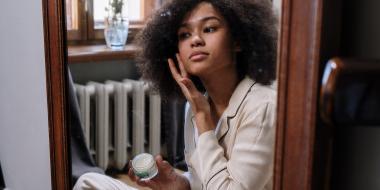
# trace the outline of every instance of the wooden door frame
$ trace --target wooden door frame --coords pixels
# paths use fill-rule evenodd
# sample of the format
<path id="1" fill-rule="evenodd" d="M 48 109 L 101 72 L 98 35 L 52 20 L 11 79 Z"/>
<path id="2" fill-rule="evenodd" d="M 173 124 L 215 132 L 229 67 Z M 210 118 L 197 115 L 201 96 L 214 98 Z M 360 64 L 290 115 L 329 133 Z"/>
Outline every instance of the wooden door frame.
<path id="1" fill-rule="evenodd" d="M 51 178 L 52 190 L 67 190 L 71 189 L 71 174 L 69 146 L 70 141 L 69 132 L 66 125 L 66 115 L 67 111 L 66 100 L 66 69 L 67 49 L 65 45 L 66 43 L 66 34 L 64 4 L 64 0 L 42 0 L 45 52 L 45 58 L 46 76 L 48 112 L 50 155 Z"/>
<path id="2" fill-rule="evenodd" d="M 274 171 L 274 190 L 304 190 L 311 189 L 314 141 L 318 90 L 318 77 L 322 12 L 323 0 L 283 0 L 282 7 L 279 58 L 277 126 L 275 166 Z M 52 190 L 67 190 L 71 188 L 71 173 L 69 147 L 70 138 L 66 123 L 67 114 L 66 97 L 66 57 L 64 13 L 64 0 L 42 0 L 43 8 L 47 91 L 49 119 L 49 131 Z"/>

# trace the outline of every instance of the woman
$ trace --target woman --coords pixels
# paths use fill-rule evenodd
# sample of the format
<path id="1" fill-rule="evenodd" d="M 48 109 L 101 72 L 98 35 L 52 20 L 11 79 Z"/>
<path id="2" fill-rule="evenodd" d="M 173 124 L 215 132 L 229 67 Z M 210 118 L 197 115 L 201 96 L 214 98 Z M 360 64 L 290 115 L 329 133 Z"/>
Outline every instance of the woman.
<path id="1" fill-rule="evenodd" d="M 189 170 L 183 175 L 176 173 L 170 164 L 162 160 L 161 156 L 157 156 L 156 160 L 159 170 L 159 175 L 150 180 L 142 181 L 130 170 L 129 175 L 137 184 L 155 189 L 248 189 L 272 189 L 273 158 L 274 152 L 276 92 L 269 86 L 275 78 L 276 48 L 276 42 L 277 36 L 274 17 L 272 12 L 271 3 L 264 1 L 238 0 L 174 0 L 162 8 L 149 22 L 138 38 L 142 51 L 140 55 L 139 66 L 145 80 L 151 81 L 164 98 L 169 99 L 183 94 L 188 101 L 186 108 L 185 129 L 185 158 Z M 119 190 L 125 188 L 118 185 Z M 111 177 L 103 180 L 110 181 Z"/>

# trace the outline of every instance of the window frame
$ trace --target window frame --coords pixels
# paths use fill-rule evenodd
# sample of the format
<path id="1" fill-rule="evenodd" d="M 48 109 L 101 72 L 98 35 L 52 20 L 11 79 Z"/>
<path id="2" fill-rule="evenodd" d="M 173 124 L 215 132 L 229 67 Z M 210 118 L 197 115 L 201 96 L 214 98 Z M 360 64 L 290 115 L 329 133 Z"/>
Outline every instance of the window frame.
<path id="1" fill-rule="evenodd" d="M 87 27 L 85 27 L 86 25 L 86 7 L 85 9 L 86 4 L 85 0 L 77 0 L 78 3 L 76 9 L 77 7 L 77 10 L 73 10 L 73 9 L 70 11 L 77 11 L 78 13 L 78 29 L 67 30 L 67 37 L 68 41 L 77 41 L 85 39 L 87 39 Z M 67 7 L 66 8 L 67 10 Z"/>
<path id="2" fill-rule="evenodd" d="M 94 11 L 93 0 L 78 0 L 77 12 L 78 11 L 78 30 L 67 30 L 67 40 L 69 45 L 82 45 L 101 44 L 105 44 L 104 37 L 104 29 L 94 29 Z M 161 2 L 160 0 L 141 0 L 141 16 L 142 20 L 135 21 L 131 21 L 129 25 L 129 33 L 127 42 L 132 41 L 135 36 L 144 26 L 146 21 L 149 16 L 154 10 L 160 6 Z"/>

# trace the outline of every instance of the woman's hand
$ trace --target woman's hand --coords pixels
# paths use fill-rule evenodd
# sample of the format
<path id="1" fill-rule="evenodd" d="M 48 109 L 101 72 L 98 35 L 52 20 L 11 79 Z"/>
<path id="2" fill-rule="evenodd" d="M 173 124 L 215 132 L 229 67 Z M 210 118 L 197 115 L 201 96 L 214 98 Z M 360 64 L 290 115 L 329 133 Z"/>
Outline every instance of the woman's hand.
<path id="1" fill-rule="evenodd" d="M 157 157 L 156 155 L 156 160 L 158 171 L 158 175 L 153 178 L 149 180 L 142 180 L 134 174 L 132 168 L 130 168 L 128 174 L 131 180 L 135 182 L 139 185 L 144 187 L 148 187 L 154 190 L 190 190 L 190 186 L 188 181 L 185 177 L 180 174 L 176 173 L 173 167 L 166 161 L 165 162 L 159 154 Z"/>
<path id="2" fill-rule="evenodd" d="M 196 120 L 199 135 L 206 131 L 213 130 L 215 127 L 211 119 L 210 105 L 205 96 L 198 91 L 194 84 L 190 79 L 178 54 L 176 56 L 179 66 L 180 72 L 176 69 L 174 61 L 170 58 L 168 59 L 169 67 L 173 77 L 181 88 L 182 92 L 190 104 L 191 108 Z"/>

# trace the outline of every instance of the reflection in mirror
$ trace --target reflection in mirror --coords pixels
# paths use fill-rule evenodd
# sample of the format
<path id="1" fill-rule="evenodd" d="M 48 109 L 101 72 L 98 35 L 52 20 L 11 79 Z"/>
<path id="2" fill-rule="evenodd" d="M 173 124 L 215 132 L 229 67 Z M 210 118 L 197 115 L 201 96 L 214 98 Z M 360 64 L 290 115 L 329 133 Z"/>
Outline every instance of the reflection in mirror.
<path id="1" fill-rule="evenodd" d="M 272 189 L 273 164 L 275 133 L 276 93 L 276 61 L 278 30 L 275 15 L 279 15 L 280 0 L 276 0 L 272 3 L 266 0 L 252 4 L 247 1 L 229 1 L 229 6 L 219 0 L 198 3 L 188 0 L 175 0 L 169 5 L 164 5 L 164 1 L 154 0 L 127 1 L 119 0 L 89 0 L 86 4 L 78 0 L 66 0 L 66 19 L 68 39 L 68 53 L 69 115 L 68 122 L 71 138 L 72 181 L 78 189 L 84 188 L 83 179 L 97 183 L 100 189 L 107 189 L 106 185 L 111 183 L 122 188 L 161 185 L 191 187 L 196 189 L 203 186 L 213 189 L 218 186 L 231 186 L 235 189 L 254 189 L 258 187 Z M 126 45 L 119 50 L 113 50 L 107 47 L 104 37 L 105 19 L 109 14 L 105 10 L 106 5 L 120 2 L 124 2 L 122 10 L 128 13 L 129 21 L 129 33 Z M 130 168 L 129 161 L 139 154 L 145 152 L 163 157 L 157 160 L 159 175 L 150 181 L 135 183 L 135 176 L 128 172 Z M 163 183 L 160 179 L 169 180 L 169 184 Z M 235 10 L 246 9 L 246 14 Z M 151 18 L 147 17 L 158 8 Z M 174 55 L 179 51 L 178 58 Z M 150 25 L 144 26 L 149 21 Z"/>

